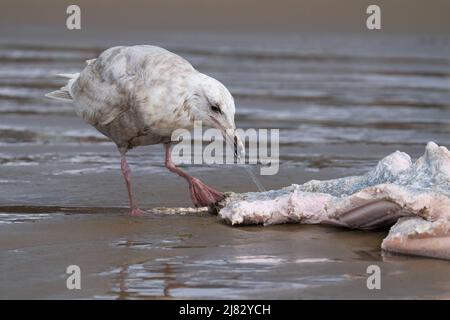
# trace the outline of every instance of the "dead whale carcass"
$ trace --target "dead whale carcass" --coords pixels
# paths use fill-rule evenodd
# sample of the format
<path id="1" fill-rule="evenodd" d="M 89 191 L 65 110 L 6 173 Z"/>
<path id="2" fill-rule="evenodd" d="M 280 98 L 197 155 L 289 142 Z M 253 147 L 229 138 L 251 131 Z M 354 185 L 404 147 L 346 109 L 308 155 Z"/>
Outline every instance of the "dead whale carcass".
<path id="1" fill-rule="evenodd" d="M 413 163 L 408 154 L 397 151 L 381 160 L 375 168 L 363 175 L 348 177 L 325 181 L 311 181 L 302 185 L 294 185 L 281 189 L 258 193 L 230 194 L 219 204 L 219 217 L 232 224 L 262 224 L 266 225 L 283 223 L 328 224 L 358 229 L 372 229 L 394 225 L 382 244 L 382 248 L 387 251 L 446 259 L 450 259 L 450 153 L 446 148 L 431 142 L 426 145 L 425 154 Z"/>

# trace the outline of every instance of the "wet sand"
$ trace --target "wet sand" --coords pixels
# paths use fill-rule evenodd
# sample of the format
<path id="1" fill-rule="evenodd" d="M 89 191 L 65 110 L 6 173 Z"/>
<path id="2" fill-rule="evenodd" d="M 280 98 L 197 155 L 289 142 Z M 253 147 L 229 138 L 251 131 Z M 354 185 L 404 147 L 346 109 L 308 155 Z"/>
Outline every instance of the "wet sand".
<path id="1" fill-rule="evenodd" d="M 152 146 L 130 151 L 129 160 L 133 173 L 133 187 L 140 205 L 150 212 L 143 218 L 126 217 L 127 199 L 117 152 L 113 145 L 75 115 L 70 105 L 43 99 L 44 94 L 61 86 L 63 82 L 52 74 L 77 71 L 103 48 L 120 43 L 150 43 L 162 45 L 186 57 L 196 68 L 217 78 L 230 88 L 237 101 L 236 124 L 241 128 L 280 128 L 280 172 L 274 176 L 262 176 L 261 181 L 267 190 L 314 179 L 328 179 L 359 174 L 371 167 L 380 159 L 396 150 L 404 151 L 416 157 L 422 154 L 425 143 L 431 140 L 446 146 L 450 144 L 449 38 L 359 38 L 352 36 L 275 36 L 268 47 L 268 36 L 165 35 L 123 32 L 105 38 L 81 34 L 64 42 L 62 37 L 29 37 L 1 39 L 0 60 L 0 298 L 26 298 L 41 299 L 64 298 L 283 298 L 291 299 L 346 298 L 450 298 L 450 263 L 446 261 L 384 254 L 379 249 L 387 231 L 365 232 L 315 226 L 288 225 L 265 227 L 230 227 L 208 214 L 156 214 L 150 210 L 156 207 L 183 207 L 191 205 L 186 184 L 164 168 L 162 146 Z M 185 166 L 188 171 L 218 189 L 238 192 L 257 191 L 241 167 L 230 166 Z M 65 269 L 72 264 L 80 265 L 82 273 L 82 291 L 68 291 L 65 286 Z M 366 289 L 366 267 L 372 264 L 380 265 L 382 272 L 382 290 Z"/>
<path id="2" fill-rule="evenodd" d="M 448 298 L 450 266 L 448 262 L 414 257 L 386 256 L 380 252 L 379 245 L 386 232 L 364 232 L 324 227 L 289 225 L 266 227 L 248 227 L 232 228 L 217 221 L 216 217 L 204 214 L 187 216 L 150 214 L 140 218 L 131 218 L 119 213 L 75 214 L 53 213 L 51 217 L 40 217 L 33 221 L 0 226 L 0 236 L 2 287 L 1 298 L 30 298 L 34 299 L 73 298 L 150 298 L 159 299 L 182 298 L 241 298 L 268 299 L 351 298 L 362 299 L 397 298 Z M 79 265 L 82 272 L 82 289 L 70 291 L 65 288 L 65 270 L 70 263 Z M 382 290 L 368 290 L 366 286 L 366 267 L 372 264 L 378 264 L 382 270 Z"/>
<path id="3" fill-rule="evenodd" d="M 44 197 L 27 201 L 35 203 L 16 206 L 0 206 L 0 259 L 1 289 L 0 298 L 64 299 L 79 298 L 146 298 L 159 299 L 184 298 L 341 299 L 429 298 L 448 299 L 450 263 L 445 261 L 381 253 L 380 245 L 387 231 L 366 232 L 319 226 L 284 225 L 265 227 L 260 226 L 234 227 L 225 224 L 209 213 L 189 214 L 171 214 L 155 213 L 150 209 L 144 217 L 133 218 L 126 215 L 124 187 L 118 172 L 106 174 L 79 175 L 64 191 L 59 187 L 65 183 L 59 178 L 39 184 L 39 191 L 53 195 L 51 202 Z M 160 180 L 157 175 L 136 176 L 136 186 L 141 204 L 147 207 L 188 205 L 186 188 L 177 178 Z M 222 189 L 228 189 L 241 179 L 238 171 L 230 169 L 225 178 L 218 170 L 199 176 Z M 69 291 L 65 286 L 67 265 L 78 264 L 82 271 L 82 290 Z M 368 290 L 366 286 L 366 268 L 373 264 L 380 265 L 382 272 L 382 290 Z M 159 192 L 148 182 L 157 179 Z M 278 185 L 289 179 L 281 176 Z M 102 202 L 111 207 L 98 207 Z M 64 201 L 55 199 L 64 195 Z"/>

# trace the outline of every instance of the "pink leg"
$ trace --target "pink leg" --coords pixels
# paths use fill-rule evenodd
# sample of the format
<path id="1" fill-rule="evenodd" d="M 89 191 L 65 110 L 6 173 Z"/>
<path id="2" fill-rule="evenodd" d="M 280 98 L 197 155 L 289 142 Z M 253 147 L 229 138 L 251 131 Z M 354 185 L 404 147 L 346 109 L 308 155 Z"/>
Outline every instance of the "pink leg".
<path id="1" fill-rule="evenodd" d="M 170 171 L 175 173 L 184 178 L 188 183 L 191 196 L 194 206 L 199 207 L 205 206 L 209 206 L 223 199 L 224 195 L 220 192 L 208 186 L 196 178 L 192 177 L 177 167 L 175 165 L 172 161 L 171 156 L 171 147 L 170 143 L 165 143 L 165 165 Z"/>
<path id="2" fill-rule="evenodd" d="M 143 213 L 138 207 L 133 197 L 131 189 L 131 171 L 128 164 L 126 159 L 125 154 L 121 154 L 121 170 L 124 177 L 127 189 L 130 207 L 130 213 L 128 213 L 132 216 L 138 216 L 143 214 Z"/>

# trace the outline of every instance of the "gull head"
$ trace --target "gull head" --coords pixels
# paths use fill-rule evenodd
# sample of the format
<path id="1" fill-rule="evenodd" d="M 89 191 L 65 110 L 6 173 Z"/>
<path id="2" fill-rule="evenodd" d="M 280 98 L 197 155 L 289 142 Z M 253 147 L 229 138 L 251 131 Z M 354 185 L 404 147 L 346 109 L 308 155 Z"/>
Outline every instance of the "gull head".
<path id="1" fill-rule="evenodd" d="M 235 155 L 239 158 L 245 155 L 245 150 L 242 141 L 237 133 L 234 119 L 235 109 L 234 99 L 229 91 L 222 83 L 215 79 L 201 73 L 196 73 L 192 83 L 193 87 L 187 102 L 191 112 L 193 114 L 196 121 L 201 120 L 203 126 L 217 129 L 221 132 L 223 137 L 229 145 L 233 148 Z"/>

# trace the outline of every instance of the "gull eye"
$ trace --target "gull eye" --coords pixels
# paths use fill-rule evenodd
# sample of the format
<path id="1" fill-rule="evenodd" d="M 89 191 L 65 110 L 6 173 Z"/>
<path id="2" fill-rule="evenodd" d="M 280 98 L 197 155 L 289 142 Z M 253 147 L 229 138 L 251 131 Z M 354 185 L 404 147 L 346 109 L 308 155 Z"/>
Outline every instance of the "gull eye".
<path id="1" fill-rule="evenodd" d="M 212 111 L 217 113 L 221 113 L 221 109 L 216 105 L 211 105 L 211 107 L 210 107 Z"/>

